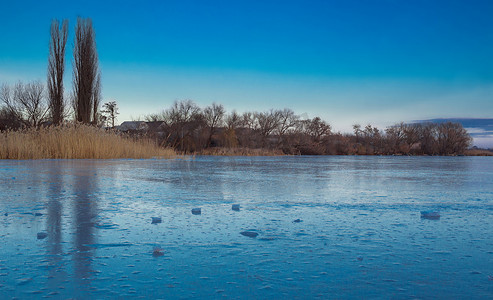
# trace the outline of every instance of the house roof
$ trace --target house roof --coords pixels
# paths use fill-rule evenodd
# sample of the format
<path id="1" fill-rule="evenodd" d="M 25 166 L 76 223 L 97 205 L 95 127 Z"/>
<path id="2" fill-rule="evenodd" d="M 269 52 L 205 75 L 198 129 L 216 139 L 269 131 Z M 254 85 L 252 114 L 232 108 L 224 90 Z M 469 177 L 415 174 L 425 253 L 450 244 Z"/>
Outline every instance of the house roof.
<path id="1" fill-rule="evenodd" d="M 144 130 L 148 129 L 148 125 L 143 121 L 126 121 L 121 124 L 121 125 L 116 128 L 121 131 L 138 130 Z"/>

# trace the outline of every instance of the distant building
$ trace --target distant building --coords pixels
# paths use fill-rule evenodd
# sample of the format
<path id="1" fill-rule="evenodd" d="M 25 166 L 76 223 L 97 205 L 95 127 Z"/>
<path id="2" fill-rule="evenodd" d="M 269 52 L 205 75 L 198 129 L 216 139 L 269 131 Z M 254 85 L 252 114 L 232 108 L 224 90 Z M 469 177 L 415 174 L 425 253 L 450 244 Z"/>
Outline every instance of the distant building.
<path id="1" fill-rule="evenodd" d="M 126 121 L 121 124 L 121 125 L 116 127 L 117 130 L 122 131 L 145 131 L 149 129 L 149 127 L 146 122 L 142 121 Z"/>
<path id="2" fill-rule="evenodd" d="M 152 132 L 159 132 L 163 131 L 166 125 L 167 124 L 163 121 L 152 121 L 150 122 L 146 122 L 147 126 L 148 126 L 148 130 Z"/>

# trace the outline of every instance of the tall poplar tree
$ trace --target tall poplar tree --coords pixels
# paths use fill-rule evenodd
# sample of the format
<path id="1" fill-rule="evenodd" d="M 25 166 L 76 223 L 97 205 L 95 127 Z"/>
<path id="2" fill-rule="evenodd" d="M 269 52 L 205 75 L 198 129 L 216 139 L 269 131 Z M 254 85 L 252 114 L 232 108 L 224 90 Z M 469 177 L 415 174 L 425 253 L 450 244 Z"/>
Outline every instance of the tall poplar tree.
<path id="1" fill-rule="evenodd" d="M 58 20 L 53 20 L 51 24 L 50 33 L 50 40 L 49 49 L 47 83 L 49 108 L 51 117 L 53 124 L 57 125 L 62 123 L 65 115 L 65 109 L 64 92 L 63 79 L 65 67 L 65 51 L 68 33 L 68 20 L 63 20 L 61 24 Z"/>
<path id="2" fill-rule="evenodd" d="M 98 122 L 100 97 L 101 93 L 100 71 L 96 46 L 95 33 L 91 19 L 86 19 L 78 18 L 75 30 L 75 38 L 73 56 L 73 103 L 76 121 L 88 124 L 97 124 Z"/>

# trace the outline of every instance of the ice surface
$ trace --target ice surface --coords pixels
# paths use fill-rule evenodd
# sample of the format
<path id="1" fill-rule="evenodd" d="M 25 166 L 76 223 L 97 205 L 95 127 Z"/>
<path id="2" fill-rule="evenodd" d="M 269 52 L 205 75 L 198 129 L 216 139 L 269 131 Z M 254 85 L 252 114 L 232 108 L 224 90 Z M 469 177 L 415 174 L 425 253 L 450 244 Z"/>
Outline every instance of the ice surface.
<path id="1" fill-rule="evenodd" d="M 198 157 L 186 160 L 66 160 L 0 161 L 0 292 L 3 298 L 107 299 L 112 298 L 231 298 L 254 299 L 363 298 L 367 299 L 396 298 L 493 299 L 493 159 L 484 157 Z M 440 212 L 442 218 L 432 221 L 421 217 L 421 211 Z M 189 212 L 192 207 L 203 208 L 201 217 Z M 258 233 L 256 238 L 243 237 L 240 232 Z M 160 225 L 152 224 L 152 217 L 162 218 Z M 47 233 L 45 238 L 37 240 L 37 233 Z M 241 204 L 241 211 L 232 210 L 234 204 Z"/>

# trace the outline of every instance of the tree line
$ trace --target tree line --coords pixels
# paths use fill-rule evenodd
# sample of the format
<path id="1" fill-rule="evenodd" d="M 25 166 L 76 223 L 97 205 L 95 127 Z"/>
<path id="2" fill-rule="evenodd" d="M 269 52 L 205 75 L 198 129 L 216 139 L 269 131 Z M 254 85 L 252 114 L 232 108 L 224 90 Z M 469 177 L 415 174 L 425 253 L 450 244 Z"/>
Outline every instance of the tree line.
<path id="1" fill-rule="evenodd" d="M 149 127 L 145 135 L 154 139 L 163 147 L 170 147 L 185 153 L 199 153 L 205 149 L 217 147 L 230 148 L 273 149 L 280 150 L 286 154 L 308 154 L 319 155 L 348 154 L 371 155 L 446 155 L 461 154 L 471 145 L 471 137 L 459 123 L 430 124 L 397 124 L 382 131 L 370 124 L 363 128 L 359 125 L 353 125 L 354 132 L 346 134 L 333 131 L 331 125 L 317 116 L 311 119 L 298 116 L 290 109 L 273 109 L 262 112 L 250 111 L 239 114 L 235 111 L 227 113 L 223 105 L 215 103 L 202 109 L 191 100 L 175 101 L 172 106 L 159 113 L 146 116 Z M 20 82 L 13 85 L 3 84 L 0 88 L 0 130 L 38 127 L 44 124 L 61 125 L 71 117 L 74 122 L 101 126 L 105 124 L 114 128 L 118 109 L 115 101 L 105 103 L 100 111 L 101 99 L 101 80 L 95 34 L 91 19 L 78 18 L 75 26 L 72 59 L 72 90 L 66 98 L 64 82 L 66 45 L 68 37 L 68 21 L 53 20 L 50 29 L 49 51 L 46 86 L 40 80 L 26 83 Z"/>
<path id="2" fill-rule="evenodd" d="M 91 19 L 78 18 L 75 28 L 72 62 L 72 91 L 66 100 L 64 83 L 66 46 L 68 37 L 68 21 L 53 20 L 50 29 L 49 51 L 47 73 L 47 82 L 45 86 L 40 80 L 26 83 L 20 82 L 13 85 L 3 84 L 0 89 L 0 130 L 33 127 L 38 127 L 44 123 L 56 125 L 62 124 L 72 115 L 75 121 L 86 124 L 97 124 L 101 121 L 102 115 L 99 109 L 101 98 L 101 76 L 96 45 L 95 33 Z"/>
<path id="3" fill-rule="evenodd" d="M 333 131 L 331 125 L 319 117 L 303 118 L 287 108 L 280 110 L 273 109 L 262 112 L 251 111 L 240 114 L 235 111 L 227 113 L 223 105 L 215 103 L 202 109 L 191 100 L 175 101 L 172 106 L 159 113 L 146 116 L 146 120 L 149 125 L 146 135 L 155 139 L 163 146 L 171 147 L 185 153 L 195 153 L 208 148 L 215 147 L 233 148 L 238 147 L 250 148 L 277 149 L 286 154 L 317 155 L 344 155 L 348 154 L 363 155 L 453 155 L 462 154 L 471 144 L 472 139 L 460 123 L 414 123 L 410 124 L 400 123 L 382 130 L 370 125 L 363 127 L 357 124 L 353 126 L 353 132 L 345 134 Z"/>

